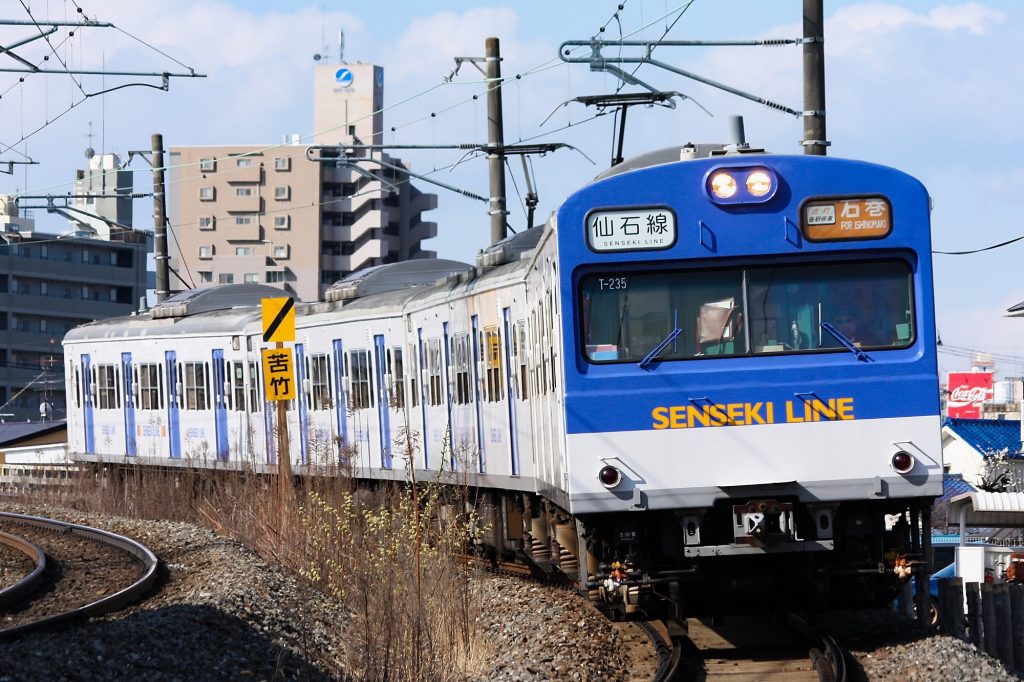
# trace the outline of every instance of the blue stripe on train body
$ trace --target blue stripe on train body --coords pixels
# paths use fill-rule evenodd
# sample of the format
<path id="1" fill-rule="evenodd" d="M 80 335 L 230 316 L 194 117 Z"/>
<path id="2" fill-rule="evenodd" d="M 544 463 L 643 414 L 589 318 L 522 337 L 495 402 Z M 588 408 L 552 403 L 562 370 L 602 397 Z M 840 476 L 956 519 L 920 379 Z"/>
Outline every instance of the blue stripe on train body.
<path id="1" fill-rule="evenodd" d="M 651 429 L 662 425 L 654 410 L 676 407 L 675 417 L 689 419 L 689 407 L 714 404 L 741 411 L 760 403 L 761 418 L 771 402 L 775 424 L 798 421 L 808 401 L 843 401 L 844 413 L 861 420 L 939 414 L 928 194 L 919 181 L 895 169 L 862 162 L 811 156 L 735 155 L 648 167 L 599 180 L 570 197 L 560 208 L 557 218 L 563 334 L 566 347 L 566 426 L 568 434 Z M 870 353 L 872 362 L 859 361 L 852 352 L 729 357 L 662 362 L 650 372 L 638 367 L 638 363 L 596 364 L 586 361 L 579 329 L 582 314 L 576 303 L 581 278 L 620 267 L 623 272 L 651 271 L 663 267 L 690 269 L 812 262 L 852 262 L 868 259 L 889 258 L 906 262 L 911 273 L 917 337 L 909 347 Z M 800 232 L 800 206 L 810 197 L 880 196 L 890 200 L 893 226 L 890 235 L 872 240 L 810 242 Z M 597 253 L 588 246 L 585 221 L 590 211 L 625 209 L 636 207 L 668 207 L 676 214 L 676 241 L 669 249 Z M 773 199 L 758 205 L 722 207 L 711 202 L 705 189 L 707 176 L 717 168 L 756 166 L 772 168 L 780 182 Z M 692 327 L 685 319 L 678 326 Z M 759 423 L 752 414 L 747 421 Z"/>

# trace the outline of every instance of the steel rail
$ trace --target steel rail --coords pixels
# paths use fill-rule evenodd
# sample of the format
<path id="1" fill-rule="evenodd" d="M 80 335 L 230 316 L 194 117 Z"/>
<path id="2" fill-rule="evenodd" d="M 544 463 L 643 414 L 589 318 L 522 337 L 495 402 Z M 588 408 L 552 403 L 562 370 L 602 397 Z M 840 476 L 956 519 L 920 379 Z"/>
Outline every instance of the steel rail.
<path id="1" fill-rule="evenodd" d="M 50 519 L 0 511 L 0 518 L 58 533 L 70 534 L 84 539 L 113 547 L 127 553 L 142 564 L 144 569 L 142 576 L 131 585 L 115 593 L 101 598 L 94 602 L 35 621 L 0 631 L 0 639 L 10 638 L 34 630 L 49 627 L 79 618 L 98 616 L 118 610 L 139 600 L 153 585 L 157 577 L 158 560 L 155 554 L 145 546 L 129 538 L 108 531 Z"/>
<path id="2" fill-rule="evenodd" d="M 33 570 L 13 584 L 0 590 L 0 611 L 23 599 L 37 589 L 44 578 L 44 574 L 46 567 L 46 555 L 38 545 L 18 536 L 0 532 L 0 543 L 27 556 L 34 564 Z"/>

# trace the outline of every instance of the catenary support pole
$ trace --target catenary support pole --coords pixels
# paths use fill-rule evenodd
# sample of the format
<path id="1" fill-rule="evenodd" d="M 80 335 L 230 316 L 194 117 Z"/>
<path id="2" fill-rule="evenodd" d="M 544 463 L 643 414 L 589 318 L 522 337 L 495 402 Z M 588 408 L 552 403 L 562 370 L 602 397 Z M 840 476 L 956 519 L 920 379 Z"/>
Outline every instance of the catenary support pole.
<path id="1" fill-rule="evenodd" d="M 155 297 L 157 304 L 169 296 L 169 280 L 166 209 L 164 179 L 164 154 L 162 133 L 152 134 L 151 141 L 153 176 L 154 259 L 156 272 L 155 281 L 156 290 Z"/>
<path id="2" fill-rule="evenodd" d="M 507 237 L 506 222 L 505 166 L 501 89 L 500 46 L 498 37 L 487 37 L 485 50 L 487 87 L 488 137 L 488 161 L 490 188 L 489 208 L 491 231 L 491 244 L 496 243 Z"/>
<path id="3" fill-rule="evenodd" d="M 805 154 L 825 156 L 828 144 L 826 136 L 825 80 L 824 53 L 824 21 L 823 0 L 803 0 L 803 35 L 804 109 L 804 138 L 802 142 Z"/>

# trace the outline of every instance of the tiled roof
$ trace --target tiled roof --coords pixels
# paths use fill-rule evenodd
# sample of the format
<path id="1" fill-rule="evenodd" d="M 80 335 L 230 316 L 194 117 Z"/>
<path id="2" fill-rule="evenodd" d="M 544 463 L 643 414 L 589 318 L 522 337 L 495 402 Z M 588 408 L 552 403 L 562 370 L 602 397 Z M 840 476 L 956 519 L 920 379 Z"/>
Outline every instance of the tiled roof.
<path id="1" fill-rule="evenodd" d="M 950 499 L 955 496 L 960 494 L 973 492 L 977 491 L 976 487 L 964 480 L 961 474 L 946 473 L 943 477 L 943 498 Z"/>
<path id="2" fill-rule="evenodd" d="M 1011 455 L 1021 456 L 1022 447 L 1021 434 L 1021 420 L 971 419 L 946 417 L 942 425 L 948 428 L 980 453 L 995 452 L 1005 450 Z"/>

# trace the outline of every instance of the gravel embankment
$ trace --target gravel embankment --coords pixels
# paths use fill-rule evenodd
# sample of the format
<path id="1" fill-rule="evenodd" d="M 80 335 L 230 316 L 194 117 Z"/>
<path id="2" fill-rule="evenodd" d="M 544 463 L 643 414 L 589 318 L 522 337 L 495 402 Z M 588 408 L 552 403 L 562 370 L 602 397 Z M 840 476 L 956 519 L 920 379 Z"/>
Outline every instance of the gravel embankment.
<path id="1" fill-rule="evenodd" d="M 148 545 L 168 567 L 158 590 L 143 603 L 116 614 L 55 633 L 37 633 L 16 641 L 0 643 L 0 682 L 31 680 L 261 680 L 282 679 L 327 680 L 345 679 L 341 653 L 345 644 L 347 613 L 327 597 L 296 580 L 240 544 L 199 527 L 171 522 L 137 521 L 52 508 L 6 504 L 0 509 L 51 517 L 119 532 Z M 512 681 L 557 680 L 649 680 L 650 659 L 639 665 L 630 656 L 654 658 L 653 650 L 637 627 L 610 623 L 575 594 L 508 577 L 483 574 L 479 579 L 480 660 L 470 679 Z M 919 681 L 1016 680 L 998 661 L 953 638 L 933 635 L 890 611 L 837 614 L 823 625 L 854 653 L 862 679 Z"/>
<path id="2" fill-rule="evenodd" d="M 134 538 L 151 548 L 168 568 L 158 590 L 144 602 L 118 613 L 54 633 L 35 633 L 15 641 L 0 643 L 0 682 L 28 680 L 200 680 L 279 679 L 332 680 L 345 678 L 341 655 L 346 636 L 346 612 L 318 591 L 312 590 L 236 542 L 223 539 L 207 529 L 167 521 L 139 521 L 54 508 L 6 504 L 0 510 L 39 515 L 106 529 Z M 480 575 L 480 638 L 485 644 L 472 680 L 628 680 L 631 666 L 622 639 L 641 635 L 612 624 L 573 593 L 523 582 L 513 577 Z"/>

